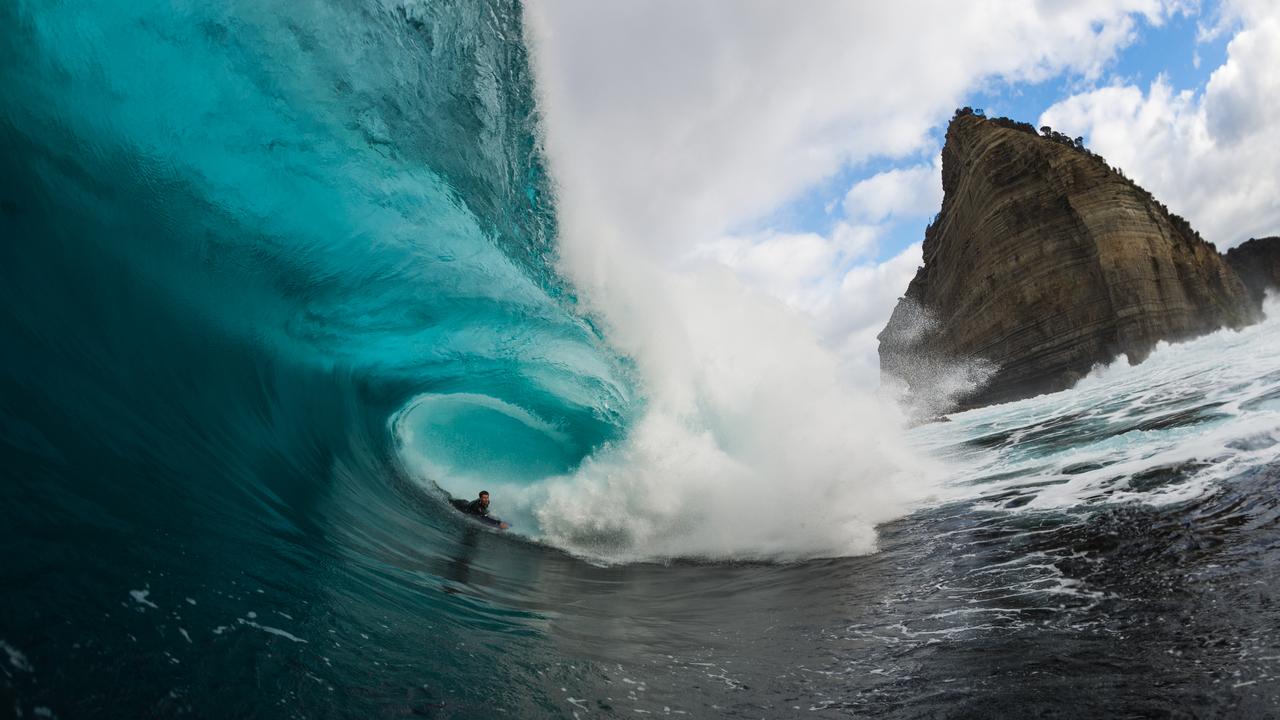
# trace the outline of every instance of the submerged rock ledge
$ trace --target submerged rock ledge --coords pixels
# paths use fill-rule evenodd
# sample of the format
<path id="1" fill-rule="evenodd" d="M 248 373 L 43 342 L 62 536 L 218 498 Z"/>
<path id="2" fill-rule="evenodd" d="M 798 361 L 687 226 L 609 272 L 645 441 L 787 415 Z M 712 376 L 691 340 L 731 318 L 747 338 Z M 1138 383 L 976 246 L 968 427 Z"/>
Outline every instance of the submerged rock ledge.
<path id="1" fill-rule="evenodd" d="M 941 211 L 925 232 L 923 262 L 878 339 L 882 376 L 902 382 L 925 415 L 1004 402 L 1070 388 L 1094 366 L 1125 354 L 1135 363 L 1144 360 L 1161 340 L 1184 340 L 1224 327 L 1238 328 L 1260 319 L 1263 289 L 1280 281 L 1280 239 L 1254 240 L 1224 257 L 1186 222 L 1075 139 L 1003 118 L 988 119 L 963 108 L 948 127 L 942 157 L 943 201 Z"/>

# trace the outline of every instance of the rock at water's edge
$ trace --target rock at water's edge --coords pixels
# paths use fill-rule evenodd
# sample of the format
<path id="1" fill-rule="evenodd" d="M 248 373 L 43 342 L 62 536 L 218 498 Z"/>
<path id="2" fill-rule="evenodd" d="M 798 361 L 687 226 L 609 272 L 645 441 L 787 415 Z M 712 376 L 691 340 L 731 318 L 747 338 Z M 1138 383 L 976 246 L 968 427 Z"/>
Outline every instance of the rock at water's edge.
<path id="1" fill-rule="evenodd" d="M 1067 389 L 1097 365 L 1125 353 L 1134 363 L 1145 359 L 1159 341 L 1187 339 L 1225 326 L 1240 327 L 1260 317 L 1244 284 L 1219 253 L 1184 221 L 1080 144 L 1051 132 L 1042 137 L 1029 125 L 960 112 L 950 123 L 943 152 L 944 199 L 940 213 L 926 231 L 922 265 L 879 337 L 882 374 L 905 381 L 912 398 L 933 400 L 923 411 L 939 412 L 939 398 L 959 410 Z"/>
<path id="2" fill-rule="evenodd" d="M 1264 298 L 1266 290 L 1280 288 L 1280 236 L 1251 239 L 1228 251 L 1225 256 L 1227 261 L 1243 281 L 1255 303 L 1260 305 Z"/>

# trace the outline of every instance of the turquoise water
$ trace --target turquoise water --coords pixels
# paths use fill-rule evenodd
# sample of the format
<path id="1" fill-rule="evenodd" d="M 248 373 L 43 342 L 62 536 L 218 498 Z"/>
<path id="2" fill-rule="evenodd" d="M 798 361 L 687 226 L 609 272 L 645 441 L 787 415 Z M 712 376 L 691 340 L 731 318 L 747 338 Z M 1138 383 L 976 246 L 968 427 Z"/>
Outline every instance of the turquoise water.
<path id="1" fill-rule="evenodd" d="M 33 658 L 39 676 L 3 706 L 34 708 L 38 696 L 64 714 L 107 713 L 131 664 L 159 688 L 165 675 L 204 675 L 197 660 L 185 665 L 155 645 L 154 632 L 188 645 L 225 639 L 252 658 L 254 628 L 277 628 L 256 639 L 313 648 L 331 633 L 352 638 L 351 652 L 373 633 L 426 647 L 450 647 L 449 613 L 501 628 L 509 612 L 439 592 L 442 581 L 416 565 L 456 545 L 457 522 L 401 470 L 386 421 L 415 396 L 448 399 L 419 408 L 424 449 L 450 448 L 440 460 L 519 484 L 570 470 L 592 449 L 622 433 L 636 405 L 625 362 L 611 351 L 552 268 L 555 226 L 545 170 L 535 145 L 532 87 L 515 3 L 106 3 L 17 2 L 0 7 L 0 86 L 6 99 L 0 118 L 2 225 L 3 449 L 4 639 Z M 174 698 L 133 696 L 124 707 L 165 716 L 191 702 L 179 687 Z M 271 706 L 236 691 L 215 714 L 234 716 Z M 441 673 L 495 662 L 438 649 Z M 334 646 L 319 663 L 374 668 Z M 230 686 L 262 671 L 225 658 Z M 48 650 L 70 671 L 53 698 Z M 327 602 L 359 605 L 346 620 L 332 608 L 319 628 L 315 613 Z M 318 702 L 329 703 L 333 679 L 317 683 Z"/>
<path id="2" fill-rule="evenodd" d="M 733 344 L 768 325 L 763 316 L 736 317 L 744 332 L 708 335 L 758 365 L 710 361 L 658 389 L 559 271 L 561 238 L 516 2 L 84 3 L 21 0 L 0 5 L 0 664 L 0 717 L 706 717 L 1064 715 L 1276 714 L 1280 527 L 1276 472 L 1280 372 L 1274 323 L 1162 350 L 1140 368 L 1112 367 L 1070 393 L 970 413 L 911 433 L 910 451 L 943 477 L 909 515 L 884 500 L 905 478 L 880 429 L 893 421 L 826 389 L 824 357 Z M 445 502 L 485 486 L 517 532 L 501 534 L 468 522 Z M 702 415 L 652 408 L 686 394 Z M 714 329 L 717 311 L 690 301 L 682 309 Z M 768 384 L 743 369 L 799 368 Z"/>
<path id="3" fill-rule="evenodd" d="M 505 406 L 519 407 L 555 438 L 550 449 L 533 433 L 534 472 L 563 471 L 622 428 L 634 404 L 624 367 L 574 305 L 574 299 L 550 267 L 555 229 L 541 157 L 535 152 L 533 107 L 516 6 L 374 5 L 344 8 L 319 3 L 281 6 L 142 3 L 93 10 L 59 4 L 21 3 L 6 10 L 3 81 L 9 99 L 4 126 L 7 154 L 8 210 L 11 262 L 31 266 L 8 287 L 23 326 L 36 334 L 59 333 L 86 303 L 122 315 L 143 304 L 214 348 L 237 345 L 276 364 L 397 388 L 397 392 L 446 394 L 471 408 L 449 426 L 469 433 L 501 432 Z M 144 345 L 174 331 L 121 318 L 95 323 L 108 342 L 159 354 L 143 362 L 183 365 L 189 378 L 201 377 L 189 360 Z M 50 288 L 34 269 L 60 270 L 59 262 L 95 277 Z"/>

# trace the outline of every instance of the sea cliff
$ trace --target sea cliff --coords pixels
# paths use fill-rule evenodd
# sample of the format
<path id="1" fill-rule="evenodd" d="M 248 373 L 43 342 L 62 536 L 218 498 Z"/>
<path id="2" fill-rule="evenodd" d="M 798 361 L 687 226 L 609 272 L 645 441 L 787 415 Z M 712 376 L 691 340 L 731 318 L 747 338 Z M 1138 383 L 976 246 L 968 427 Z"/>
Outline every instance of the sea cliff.
<path id="1" fill-rule="evenodd" d="M 943 204 L 926 231 L 921 266 L 878 339 L 882 374 L 905 383 L 910 397 L 932 401 L 929 413 L 977 407 L 1070 388 L 1094 366 L 1125 354 L 1133 363 L 1145 360 L 1158 342 L 1188 339 L 1223 327 L 1241 327 L 1261 318 L 1261 287 L 1280 278 L 1280 255 L 1274 242 L 1241 253 L 1233 265 L 1186 222 L 1075 139 L 1003 118 L 988 119 L 965 109 L 957 112 L 948 129 L 942 156 Z M 1264 256 L 1273 264 L 1243 281 L 1240 267 L 1255 267 Z"/>
<path id="2" fill-rule="evenodd" d="M 1251 239 L 1228 251 L 1225 256 L 1228 263 L 1243 281 L 1255 303 L 1261 303 L 1267 289 L 1280 287 L 1280 237 L 1268 237 Z"/>

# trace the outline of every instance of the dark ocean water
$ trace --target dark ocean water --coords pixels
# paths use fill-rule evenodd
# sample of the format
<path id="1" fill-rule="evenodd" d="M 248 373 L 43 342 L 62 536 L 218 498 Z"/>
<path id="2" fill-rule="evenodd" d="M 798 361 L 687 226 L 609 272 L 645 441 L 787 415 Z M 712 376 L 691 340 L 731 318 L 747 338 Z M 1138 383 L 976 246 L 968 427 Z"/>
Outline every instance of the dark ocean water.
<path id="1" fill-rule="evenodd" d="M 0 6 L 0 635 L 0 717 L 802 717 L 1280 717 L 1280 547 L 1280 328 L 1271 323 L 1162 350 L 1138 368 L 1110 367 L 1071 392 L 968 413 L 912 432 L 909 440 L 948 470 L 943 486 L 918 511 L 881 526 L 876 554 L 789 562 L 583 559 L 548 544 L 471 525 L 406 458 L 395 420 L 414 410 L 416 452 L 438 473 L 508 484 L 567 472 L 626 434 L 645 404 L 629 360 L 616 353 L 555 270 L 555 224 L 518 4 L 375 2 L 85 4 L 19 0 Z"/>

